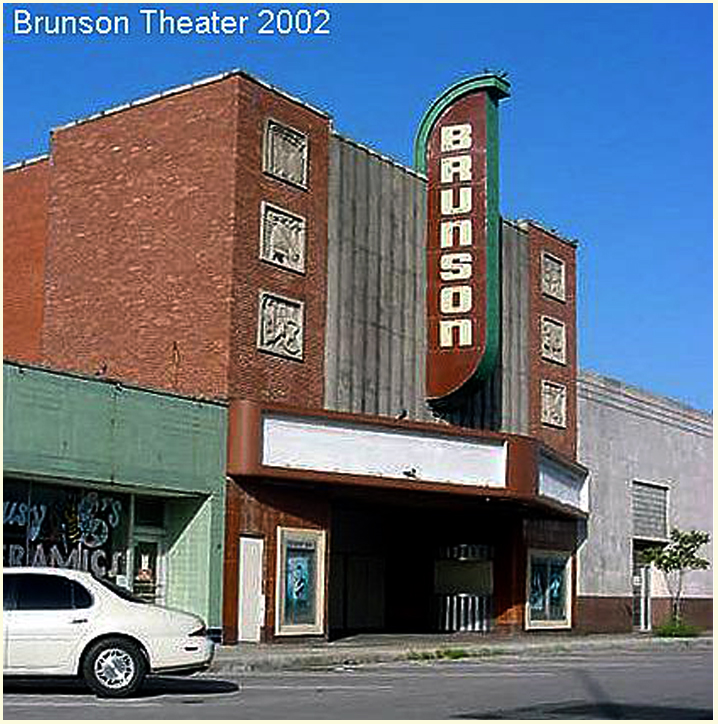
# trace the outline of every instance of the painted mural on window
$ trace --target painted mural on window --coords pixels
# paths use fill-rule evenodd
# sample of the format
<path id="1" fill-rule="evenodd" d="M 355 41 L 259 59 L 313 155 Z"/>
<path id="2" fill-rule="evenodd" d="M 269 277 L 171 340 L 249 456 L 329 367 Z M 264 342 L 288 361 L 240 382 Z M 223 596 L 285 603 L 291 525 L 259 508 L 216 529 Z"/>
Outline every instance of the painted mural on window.
<path id="1" fill-rule="evenodd" d="M 4 481 L 3 566 L 45 566 L 86 570 L 98 576 L 114 579 L 126 575 L 126 554 L 128 535 L 129 496 L 109 492 L 11 481 Z"/>
<path id="2" fill-rule="evenodd" d="M 283 612 L 283 624 L 289 625 L 304 624 L 315 624 L 316 610 L 315 592 L 317 547 L 315 541 L 303 540 L 291 540 L 286 543 L 285 554 L 285 598 Z"/>

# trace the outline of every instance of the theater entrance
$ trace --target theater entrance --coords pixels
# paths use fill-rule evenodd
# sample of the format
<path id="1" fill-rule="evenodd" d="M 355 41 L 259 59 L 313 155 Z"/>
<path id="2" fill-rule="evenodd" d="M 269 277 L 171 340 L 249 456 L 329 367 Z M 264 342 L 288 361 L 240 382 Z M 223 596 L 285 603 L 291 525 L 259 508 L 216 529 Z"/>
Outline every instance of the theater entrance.
<path id="1" fill-rule="evenodd" d="M 459 511 L 454 506 L 425 508 L 363 505 L 343 501 L 332 507 L 329 572 L 329 636 L 335 638 L 361 632 L 410 633 L 463 632 L 489 632 L 497 612 L 494 593 L 495 548 L 498 544 L 505 551 L 509 545 L 481 506 L 465 504 L 471 511 Z"/>

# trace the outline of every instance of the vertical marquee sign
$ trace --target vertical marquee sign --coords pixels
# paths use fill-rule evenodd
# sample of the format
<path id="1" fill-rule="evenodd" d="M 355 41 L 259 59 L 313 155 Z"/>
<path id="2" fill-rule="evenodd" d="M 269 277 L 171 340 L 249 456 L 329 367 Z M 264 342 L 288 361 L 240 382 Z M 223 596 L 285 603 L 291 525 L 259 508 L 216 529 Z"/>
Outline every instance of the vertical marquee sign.
<path id="1" fill-rule="evenodd" d="M 427 331 L 426 392 L 428 398 L 437 400 L 449 397 L 490 374 L 496 362 L 500 337 L 500 297 L 498 182 L 498 101 L 509 94 L 507 81 L 495 75 L 483 75 L 462 81 L 447 89 L 429 108 L 420 125 L 415 148 L 415 166 L 427 175 Z"/>

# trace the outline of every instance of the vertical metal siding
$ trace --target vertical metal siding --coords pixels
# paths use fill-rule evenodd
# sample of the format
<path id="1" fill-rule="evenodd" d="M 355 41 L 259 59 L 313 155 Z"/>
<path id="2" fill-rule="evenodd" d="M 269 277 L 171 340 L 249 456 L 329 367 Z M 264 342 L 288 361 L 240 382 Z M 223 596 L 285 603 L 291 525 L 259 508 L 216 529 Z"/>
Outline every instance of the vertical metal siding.
<path id="1" fill-rule="evenodd" d="M 425 320 L 426 259 L 425 254 L 426 183 L 419 176 L 343 138 L 333 137 L 330 145 L 328 270 L 325 403 L 326 409 L 393 416 L 406 409 L 409 419 L 428 420 L 433 418 L 424 398 L 426 337 Z M 494 373 L 458 405 L 438 410 L 439 416 L 451 423 L 473 428 L 495 429 L 524 434 L 528 432 L 528 244 L 526 234 L 510 223 L 502 222 L 501 272 L 502 276 L 502 341 L 500 358 Z"/>
<path id="2" fill-rule="evenodd" d="M 406 409 L 411 419 L 431 419 L 423 399 L 424 381 L 425 319 L 425 262 L 424 258 L 425 182 L 413 173 L 341 138 L 334 137 L 330 143 L 328 270 L 325 405 L 328 409 L 393 416 Z"/>
<path id="3" fill-rule="evenodd" d="M 343 147 L 336 143 L 329 143 L 329 167 L 335 171 L 328 176 L 328 230 L 327 281 L 327 301 L 325 335 L 325 401 L 340 399 L 340 379 L 339 350 L 341 341 L 340 326 L 340 288 L 341 258 L 340 241 L 337 231 L 340 227 L 341 219 L 341 205 L 343 177 L 341 173 Z"/>
<path id="4" fill-rule="evenodd" d="M 502 316 L 502 403 L 503 417 L 501 426 L 503 430 L 521 434 L 529 434 L 529 402 L 528 385 L 529 369 L 528 336 L 529 312 L 528 239 L 526 234 L 505 221 L 502 225 L 502 297 L 503 301 Z"/>

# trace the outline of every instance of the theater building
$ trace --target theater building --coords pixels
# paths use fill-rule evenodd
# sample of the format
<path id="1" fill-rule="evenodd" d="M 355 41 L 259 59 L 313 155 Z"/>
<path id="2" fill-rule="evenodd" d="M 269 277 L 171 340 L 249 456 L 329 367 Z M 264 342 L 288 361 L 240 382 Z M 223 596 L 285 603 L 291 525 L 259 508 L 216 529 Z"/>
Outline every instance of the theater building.
<path id="1" fill-rule="evenodd" d="M 611 430 L 629 435 L 607 449 L 604 407 L 614 409 L 604 377 L 578 375 L 576 355 L 576 244 L 531 221 L 508 221 L 498 214 L 498 112 L 510 89 L 505 79 L 489 74 L 454 84 L 432 104 L 418 128 L 414 168 L 407 168 L 336 133 L 326 113 L 238 71 L 103 112 L 52 131 L 50 155 L 5 169 L 5 388 L 21 390 L 23 377 L 64 388 L 54 417 L 6 397 L 6 425 L 24 458 L 6 475 L 29 506 L 66 486 L 78 486 L 115 496 L 132 513 L 103 572 L 137 586 L 143 518 L 162 500 L 164 540 L 187 540 L 182 549 L 152 547 L 154 579 L 174 593 L 166 600 L 202 611 L 227 643 L 376 631 L 632 630 L 659 616 L 665 593 L 633 557 L 643 544 L 665 538 L 669 524 L 710 529 L 712 525 L 692 499 L 711 502 L 710 416 L 682 409 L 667 433 L 657 411 L 650 432 L 636 426 L 645 410 L 671 404 L 646 395 L 640 409 L 627 402 Z M 90 415 L 82 424 L 105 431 L 95 445 L 81 445 L 81 466 L 67 437 L 57 436 L 48 468 L 34 425 L 78 425 L 69 410 Z M 695 615 L 705 618 L 712 601 L 709 577 L 695 587 Z M 654 453 L 668 434 L 676 444 L 667 458 Z M 631 438 L 645 434 L 639 454 L 629 451 Z"/>

